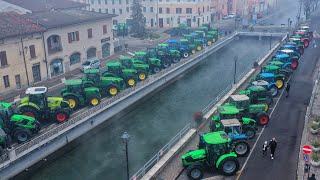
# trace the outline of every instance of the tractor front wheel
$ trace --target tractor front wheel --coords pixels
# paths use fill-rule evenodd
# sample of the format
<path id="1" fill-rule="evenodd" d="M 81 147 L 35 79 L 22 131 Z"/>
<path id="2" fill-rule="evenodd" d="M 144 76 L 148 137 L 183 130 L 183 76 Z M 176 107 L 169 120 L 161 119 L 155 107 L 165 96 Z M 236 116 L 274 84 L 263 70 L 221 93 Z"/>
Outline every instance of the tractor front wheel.
<path id="1" fill-rule="evenodd" d="M 68 113 L 65 109 L 59 108 L 60 109 L 56 109 L 54 113 L 52 115 L 52 119 L 56 121 L 58 123 L 64 122 L 68 119 L 70 115 L 69 112 Z"/>
<path id="2" fill-rule="evenodd" d="M 231 156 L 227 157 L 221 161 L 218 167 L 218 168 L 220 172 L 221 173 L 226 176 L 231 176 L 235 175 L 238 170 L 239 170 L 240 165 L 239 161 L 236 157 L 232 157 Z"/>
<path id="3" fill-rule="evenodd" d="M 188 52 L 184 52 L 183 55 L 184 58 L 188 58 L 189 57 L 189 53 Z"/>
<path id="4" fill-rule="evenodd" d="M 173 57 L 175 58 L 172 58 L 172 63 L 178 63 L 180 60 L 181 59 L 177 57 Z M 187 57 L 188 57 L 188 56 L 187 55 Z"/>
<path id="5" fill-rule="evenodd" d="M 89 102 L 91 106 L 98 106 L 96 105 L 100 104 L 101 98 L 98 96 L 92 96 L 91 98 L 90 96 Z"/>
<path id="6" fill-rule="evenodd" d="M 75 110 L 79 108 L 80 106 L 80 102 L 78 98 L 74 96 L 68 95 L 70 96 L 62 97 L 67 100 L 68 100 L 70 108 L 73 110 Z"/>
<path id="7" fill-rule="evenodd" d="M 142 81 L 146 79 L 147 78 L 147 74 L 144 72 L 138 72 L 138 77 L 140 81 Z"/>
<path id="8" fill-rule="evenodd" d="M 207 43 L 208 46 L 212 45 L 212 41 L 209 40 Z"/>
<path id="9" fill-rule="evenodd" d="M 191 51 L 192 54 L 195 54 L 196 52 L 195 48 L 194 50 L 193 48 Z"/>
<path id="10" fill-rule="evenodd" d="M 21 143 L 25 142 L 31 138 L 32 132 L 28 129 L 21 127 L 17 127 L 13 132 L 13 138 L 16 142 Z"/>
<path id="11" fill-rule="evenodd" d="M 202 179 L 204 172 L 204 168 L 203 164 L 199 162 L 196 162 L 188 166 L 186 170 L 187 172 L 188 177 L 189 177 L 194 180 L 198 180 Z"/>
<path id="12" fill-rule="evenodd" d="M 282 78 L 278 78 L 276 81 L 276 85 L 278 89 L 282 89 L 284 86 L 284 80 Z"/>
<path id="13" fill-rule="evenodd" d="M 250 151 L 250 146 L 248 142 L 243 140 L 238 140 L 240 141 L 237 141 L 233 143 L 234 148 L 234 152 L 238 155 L 236 156 L 243 157 L 247 156 Z"/>
<path id="14" fill-rule="evenodd" d="M 152 66 L 151 70 L 153 74 L 159 73 L 161 70 L 162 69 L 158 66 Z"/>
<path id="15" fill-rule="evenodd" d="M 38 120 L 39 118 L 40 120 L 41 116 L 40 112 L 33 107 L 29 106 L 21 106 L 23 107 L 19 108 L 18 112 L 20 113 L 18 114 L 27 115 L 25 116 L 33 117 Z"/>
<path id="16" fill-rule="evenodd" d="M 309 40 L 304 40 L 303 43 L 304 43 L 304 47 L 307 48 L 309 45 Z"/>
<path id="17" fill-rule="evenodd" d="M 115 84 L 109 84 L 106 89 L 107 94 L 110 96 L 114 96 L 118 94 L 119 92 L 119 87 Z"/>
<path id="18" fill-rule="evenodd" d="M 171 64 L 169 60 L 162 60 L 162 67 L 165 69 L 171 66 Z"/>
<path id="19" fill-rule="evenodd" d="M 255 134 L 256 134 L 256 130 L 255 129 L 251 127 L 248 127 L 244 129 L 244 132 L 246 136 L 250 139 L 254 138 Z"/>
<path id="20" fill-rule="evenodd" d="M 269 115 L 267 113 L 263 112 L 259 112 L 256 116 L 257 117 L 256 121 L 258 125 L 263 126 L 268 124 L 269 120 Z"/>
<path id="21" fill-rule="evenodd" d="M 272 85 L 269 89 L 273 97 L 277 96 L 278 92 L 278 87 L 276 85 Z"/>
<path id="22" fill-rule="evenodd" d="M 197 50 L 200 51 L 202 50 L 202 46 L 197 46 Z"/>

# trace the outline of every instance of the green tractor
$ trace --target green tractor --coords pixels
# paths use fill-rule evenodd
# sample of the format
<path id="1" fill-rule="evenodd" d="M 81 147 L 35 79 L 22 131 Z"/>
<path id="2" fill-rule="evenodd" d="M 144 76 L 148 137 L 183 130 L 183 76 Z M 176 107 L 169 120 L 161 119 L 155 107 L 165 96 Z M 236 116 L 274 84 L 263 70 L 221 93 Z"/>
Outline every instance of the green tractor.
<path id="1" fill-rule="evenodd" d="M 13 109 L 10 103 L 2 102 L 0 102 L 0 129 L 1 129 L 15 141 L 19 143 L 22 143 L 28 141 L 32 136 L 32 135 L 36 134 L 41 130 L 41 126 L 40 122 L 35 119 L 35 118 L 23 115 L 14 114 Z M 3 144 L 3 140 L 0 134 L 0 144 Z"/>
<path id="2" fill-rule="evenodd" d="M 265 104 L 250 104 L 250 100 L 248 96 L 244 95 L 231 95 L 229 102 L 230 103 L 223 104 L 225 105 L 218 107 L 221 109 L 227 110 L 226 114 L 227 112 L 228 114 L 228 109 L 232 108 L 232 106 L 237 108 L 239 112 L 237 119 L 241 119 L 240 120 L 244 117 L 250 118 L 256 120 L 257 124 L 261 126 L 268 124 L 269 120 L 269 115 L 264 111 L 267 109 Z M 234 113 L 236 112 L 232 111 L 230 112 Z"/>
<path id="3" fill-rule="evenodd" d="M 123 68 L 130 69 L 135 69 L 137 72 L 138 76 L 138 80 L 142 81 L 146 79 L 150 70 L 149 65 L 144 63 L 139 60 L 134 59 L 128 56 L 120 56 L 119 60 Z"/>
<path id="4" fill-rule="evenodd" d="M 209 169 L 211 170 L 216 169 L 222 174 L 226 176 L 231 176 L 235 175 L 238 170 L 239 170 L 240 164 L 238 159 L 236 153 L 230 151 L 230 144 L 232 140 L 228 137 L 226 133 L 222 131 L 217 131 L 219 132 L 215 132 L 204 134 L 201 138 L 203 142 L 200 142 L 204 144 L 204 148 L 196 150 L 192 150 L 185 154 L 181 156 L 183 166 L 186 167 L 187 174 L 191 179 L 198 180 L 202 179 L 205 169 Z"/>
<path id="5" fill-rule="evenodd" d="M 147 57 L 150 58 L 157 58 L 161 60 L 162 62 L 162 67 L 164 68 L 168 68 L 171 64 L 172 63 L 178 63 L 181 59 L 180 52 L 177 50 L 169 50 L 168 46 L 169 45 L 164 43 L 162 44 L 158 44 L 158 47 L 149 48 L 148 47 L 146 51 L 147 53 Z"/>
<path id="6" fill-rule="evenodd" d="M 156 58 L 148 58 L 147 53 L 145 52 L 135 52 L 135 56 L 133 57 L 134 61 L 135 62 L 136 62 L 149 65 L 149 70 L 154 74 L 160 72 L 162 68 L 166 68 L 170 66 L 170 62 L 168 60 L 162 61 L 160 59 Z"/>
<path id="7" fill-rule="evenodd" d="M 266 110 L 265 108 L 265 112 L 267 112 L 269 108 L 269 107 L 272 103 L 273 102 L 273 98 L 272 94 L 263 87 L 261 86 L 251 86 L 246 90 L 242 91 L 238 94 L 242 95 L 246 95 L 249 97 L 250 103 L 251 104 L 265 104 Z"/>
<path id="8" fill-rule="evenodd" d="M 275 59 L 271 61 L 270 60 L 269 65 L 277 66 L 281 69 L 279 69 L 280 73 L 285 74 L 286 79 L 292 75 L 293 71 L 293 69 L 291 65 L 289 66 L 285 66 L 285 63 L 282 62 L 276 59 Z"/>
<path id="9" fill-rule="evenodd" d="M 84 71 L 85 77 L 81 79 L 83 84 L 85 88 L 92 87 L 98 87 L 102 95 L 113 96 L 117 95 L 120 91 L 126 88 L 126 84 L 125 84 L 123 79 L 118 77 L 101 77 L 100 72 L 98 69 L 88 69 Z"/>
<path id="10" fill-rule="evenodd" d="M 47 88 L 45 87 L 31 87 L 26 90 L 26 93 L 28 96 L 21 99 L 21 103 L 18 107 L 18 113 L 24 115 L 28 116 L 33 117 L 38 120 L 53 120 L 59 123 L 64 122 L 69 118 L 71 110 L 70 106 L 68 101 L 60 97 L 47 97 Z"/>
<path id="11" fill-rule="evenodd" d="M 286 76 L 286 74 L 281 72 L 279 67 L 274 65 L 268 65 L 261 67 L 261 73 L 270 73 L 274 74 L 275 82 L 276 82 L 276 86 L 280 89 L 281 89 L 285 86 L 284 85 L 285 80 L 289 78 L 289 77 Z"/>
<path id="12" fill-rule="evenodd" d="M 188 51 L 187 49 L 188 54 L 195 54 L 197 51 L 197 45 L 191 43 L 186 39 L 181 39 L 179 40 L 181 45 L 189 48 L 188 49 Z"/>
<path id="13" fill-rule="evenodd" d="M 108 62 L 110 63 L 106 63 L 107 71 L 105 71 L 102 75 L 102 77 L 117 77 L 123 79 L 124 79 L 125 82 L 127 87 L 133 87 L 136 83 L 138 79 L 146 79 L 147 75 L 148 74 L 142 73 L 138 75 L 138 71 L 135 69 L 130 69 L 124 68 L 120 62 Z"/>
<path id="14" fill-rule="evenodd" d="M 85 106 L 87 105 L 96 106 L 100 103 L 101 99 L 101 94 L 100 96 L 99 88 L 95 87 L 86 87 L 81 79 L 76 79 L 78 80 L 69 80 L 65 81 L 65 83 L 66 87 L 62 90 L 61 95 L 63 98 L 68 100 L 69 102 L 70 108 L 74 110 L 78 109 L 81 106 Z"/>
<path id="15" fill-rule="evenodd" d="M 179 26 L 171 29 L 169 33 L 171 36 L 180 36 L 187 33 L 190 33 L 190 27 L 186 26 L 188 25 L 183 24 L 179 24 Z"/>
<path id="16" fill-rule="evenodd" d="M 197 39 L 195 35 L 189 34 L 185 34 L 187 35 L 183 35 L 185 39 L 187 39 L 190 44 L 194 44 L 196 46 L 196 50 L 199 51 L 201 51 L 203 48 L 203 42 L 201 40 Z"/>
<path id="17" fill-rule="evenodd" d="M 0 156 L 6 153 L 6 149 L 5 151 L 6 148 L 11 148 L 12 141 L 10 136 L 6 134 L 4 130 L 0 128 Z"/>
<path id="18" fill-rule="evenodd" d="M 246 133 L 242 128 L 243 124 L 237 119 L 224 119 L 219 121 L 214 121 L 216 122 L 215 126 L 211 126 L 215 128 L 210 130 L 213 132 L 222 131 L 223 131 L 227 134 L 230 139 L 232 140 L 230 146 L 232 151 L 236 153 L 238 157 L 243 157 L 247 156 L 250 152 L 250 146 L 248 142 L 247 143 L 247 139 L 250 139 L 254 137 L 256 133 L 255 129 L 251 129 L 250 131 L 246 131 Z M 200 141 L 198 146 L 200 150 L 206 144 L 204 143 L 200 143 L 200 142 L 204 142 L 200 140 Z"/>
<path id="19" fill-rule="evenodd" d="M 199 30 L 194 32 L 199 35 L 197 37 L 204 43 L 205 43 L 203 47 L 209 46 L 212 45 L 213 41 L 212 43 L 213 36 L 209 34 L 205 33 L 207 32 L 203 30 Z"/>

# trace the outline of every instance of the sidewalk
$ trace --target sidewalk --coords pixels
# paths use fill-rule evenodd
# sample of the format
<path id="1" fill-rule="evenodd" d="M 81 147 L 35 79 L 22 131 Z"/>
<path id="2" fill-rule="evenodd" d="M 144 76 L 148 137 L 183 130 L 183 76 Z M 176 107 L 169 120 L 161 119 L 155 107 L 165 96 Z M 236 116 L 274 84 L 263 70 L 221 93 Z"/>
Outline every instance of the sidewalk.
<path id="1" fill-rule="evenodd" d="M 154 46 L 158 44 L 166 41 L 166 40 L 171 37 L 167 34 L 163 33 L 161 33 L 161 37 L 158 39 L 151 41 L 148 39 L 142 40 L 136 39 L 138 38 L 125 37 L 126 42 L 127 40 L 128 46 L 128 50 L 122 50 L 109 57 L 105 59 L 101 59 L 101 63 L 103 67 L 105 66 L 106 62 L 118 61 L 120 55 L 128 55 L 127 52 L 132 52 L 142 50 L 147 48 L 148 47 Z M 80 69 L 77 69 L 70 71 L 63 74 L 41 82 L 35 84 L 34 86 L 44 86 L 48 87 L 48 91 L 50 92 L 54 91 L 61 86 L 62 86 L 62 80 L 60 80 L 64 78 L 67 79 L 79 78 L 83 75 L 80 71 Z M 0 101 L 13 102 L 15 97 L 20 95 L 20 98 L 25 97 L 25 92 L 26 88 L 21 88 L 23 89 L 15 90 L 5 93 L 0 93 Z M 120 40 L 123 37 L 119 37 Z"/>

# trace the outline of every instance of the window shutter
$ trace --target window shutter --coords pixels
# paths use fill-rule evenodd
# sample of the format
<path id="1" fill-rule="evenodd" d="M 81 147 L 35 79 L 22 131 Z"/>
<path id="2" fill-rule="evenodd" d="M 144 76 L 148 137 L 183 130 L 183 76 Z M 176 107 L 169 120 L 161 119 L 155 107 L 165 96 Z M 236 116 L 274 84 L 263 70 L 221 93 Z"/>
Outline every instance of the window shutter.
<path id="1" fill-rule="evenodd" d="M 68 40 L 70 44 L 72 41 L 72 33 L 68 33 Z"/>
<path id="2" fill-rule="evenodd" d="M 30 54 L 31 59 L 32 58 L 36 58 L 35 45 L 30 45 L 32 46 L 29 46 Z"/>
<path id="3" fill-rule="evenodd" d="M 79 31 L 76 31 L 76 41 L 79 41 Z"/>
<path id="4" fill-rule="evenodd" d="M 2 51 L 1 53 L 0 51 L 0 64 L 1 66 L 5 66 L 8 65 L 7 60 L 6 51 Z"/>
<path id="5" fill-rule="evenodd" d="M 88 38 L 92 38 L 92 28 L 91 28 L 87 30 L 88 32 Z"/>
<path id="6" fill-rule="evenodd" d="M 103 34 L 107 34 L 107 25 L 103 25 Z"/>

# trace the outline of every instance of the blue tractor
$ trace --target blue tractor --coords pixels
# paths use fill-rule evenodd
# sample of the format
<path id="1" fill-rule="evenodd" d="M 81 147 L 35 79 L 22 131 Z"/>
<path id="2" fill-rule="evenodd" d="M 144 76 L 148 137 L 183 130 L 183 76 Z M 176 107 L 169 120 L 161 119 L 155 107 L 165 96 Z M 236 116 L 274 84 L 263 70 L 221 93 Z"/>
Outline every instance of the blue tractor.
<path id="1" fill-rule="evenodd" d="M 279 89 L 283 87 L 283 86 L 278 85 L 277 82 L 278 80 L 278 82 L 282 81 L 282 85 L 284 83 L 283 80 L 284 79 L 275 79 L 275 75 L 272 73 L 261 73 L 255 77 L 253 82 L 251 82 L 251 85 L 256 86 L 258 85 L 263 87 L 270 91 L 273 97 L 277 95 L 279 91 Z"/>
<path id="2" fill-rule="evenodd" d="M 286 49 L 282 48 L 284 49 L 279 49 L 276 53 L 276 55 L 287 54 L 288 54 L 291 59 L 294 60 L 299 60 L 301 55 L 297 52 L 294 50 L 290 49 Z"/>
<path id="3" fill-rule="evenodd" d="M 281 48 L 280 46 L 280 50 L 287 49 L 293 50 L 294 51 L 298 53 L 300 57 L 304 52 L 304 48 L 299 47 L 294 43 L 295 44 L 289 43 L 291 44 L 284 44 Z"/>
<path id="4" fill-rule="evenodd" d="M 193 33 L 190 34 L 196 38 L 194 39 L 197 39 L 201 41 L 203 49 L 204 48 L 207 46 L 208 41 L 205 37 L 204 39 L 205 35 L 206 34 L 202 31 L 196 31 Z"/>
<path id="5" fill-rule="evenodd" d="M 242 125 L 239 121 L 238 119 L 223 119 L 225 120 L 220 120 L 220 126 L 213 132 L 219 131 L 223 131 L 229 136 L 227 137 L 231 139 L 230 145 L 231 151 L 235 152 L 236 153 L 238 157 L 243 157 L 247 156 L 250 152 L 250 146 L 246 139 L 250 138 L 244 133 L 242 129 Z M 203 138 L 206 134 L 202 134 L 199 141 L 198 148 L 201 149 L 205 146 L 205 142 Z"/>
<path id="6" fill-rule="evenodd" d="M 181 44 L 178 40 L 174 40 L 172 39 L 168 41 L 168 43 L 169 47 L 168 45 L 169 50 L 177 50 L 179 51 L 181 56 L 185 58 L 189 57 L 190 54 L 189 53 L 190 51 L 188 46 L 186 45 Z"/>
<path id="7" fill-rule="evenodd" d="M 296 59 L 290 58 L 290 55 L 283 53 L 285 54 L 278 54 L 273 57 L 272 61 L 279 61 L 285 64 L 283 65 L 282 69 L 293 70 L 297 69 L 297 68 L 299 64 L 299 59 L 295 58 Z"/>

